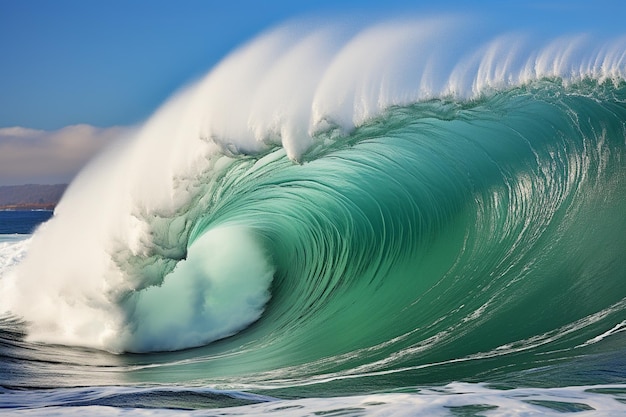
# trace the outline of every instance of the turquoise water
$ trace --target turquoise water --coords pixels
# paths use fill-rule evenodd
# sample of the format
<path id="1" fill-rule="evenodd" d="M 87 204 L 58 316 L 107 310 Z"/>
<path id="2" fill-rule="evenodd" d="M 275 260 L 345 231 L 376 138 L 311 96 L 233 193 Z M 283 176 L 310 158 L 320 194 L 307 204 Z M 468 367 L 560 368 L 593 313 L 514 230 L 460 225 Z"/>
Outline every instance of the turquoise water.
<path id="1" fill-rule="evenodd" d="M 3 331 L 3 370 L 17 362 L 19 368 L 3 376 L 5 386 L 37 387 L 94 384 L 196 384 L 239 389 L 280 398 L 347 395 L 456 381 L 489 382 L 547 387 L 622 383 L 626 375 L 623 358 L 625 316 L 626 194 L 624 85 L 580 85 L 566 88 L 551 80 L 504 92 L 487 99 L 462 104 L 439 100 L 393 109 L 325 149 L 310 153 L 302 166 L 291 163 L 279 148 L 259 157 L 234 158 L 219 180 L 209 184 L 197 218 L 190 218 L 188 251 L 203 237 L 217 229 L 242 228 L 258 244 L 274 269 L 270 298 L 261 317 L 236 335 L 200 348 L 169 353 L 117 356 L 88 350 L 25 344 L 14 337 L 8 318 Z M 240 403 L 226 396 L 216 402 L 222 406 Z M 196 391 L 189 401 L 207 406 Z M 142 322 L 129 313 L 140 334 Z M 177 402 L 166 396 L 159 400 L 172 406 Z M 171 302 L 190 303 L 182 298 Z"/>
<path id="2" fill-rule="evenodd" d="M 295 158 L 288 146 L 268 139 L 257 151 L 201 136 L 209 151 L 173 161 L 172 150 L 162 153 L 170 165 L 155 163 L 156 173 L 177 172 L 166 182 L 133 182 L 135 174 L 151 176 L 131 163 L 132 172 L 113 162 L 142 152 L 122 144 L 72 185 L 51 220 L 31 239 L 3 240 L 2 300 L 10 311 L 2 318 L 0 356 L 3 373 L 0 406 L 13 410 L 114 415 L 127 407 L 166 416 L 187 408 L 199 415 L 223 415 L 382 415 L 393 411 L 406 416 L 418 410 L 429 415 L 524 412 L 528 415 L 623 412 L 626 371 L 624 359 L 626 315 L 626 83 L 621 79 L 540 77 L 535 80 L 467 98 L 444 96 L 391 105 L 348 131 L 330 118 L 311 134 L 310 146 Z M 117 169 L 122 173 L 111 194 L 92 207 L 93 195 L 106 192 Z M 92 185 L 99 172 L 104 172 L 99 188 Z M 130 211 L 109 217 L 119 206 Z M 157 142 L 145 142 L 158 155 Z"/>
<path id="3" fill-rule="evenodd" d="M 225 177 L 237 181 L 237 188 L 221 183 L 225 195 L 204 211 L 190 233 L 190 243 L 219 226 L 234 224 L 251 231 L 276 267 L 270 300 L 261 318 L 239 335 L 207 349 L 208 353 L 245 349 L 234 358 L 214 359 L 206 373 L 243 375 L 285 369 L 279 376 L 299 382 L 402 370 L 428 375 L 424 383 L 492 372 L 495 357 L 504 365 L 522 368 L 538 360 L 551 361 L 578 356 L 584 344 L 625 320 L 625 296 L 626 210 L 624 148 L 626 110 L 619 102 L 601 103 L 548 82 L 538 88 L 520 89 L 464 106 L 438 101 L 390 110 L 385 116 L 355 131 L 349 140 L 326 149 L 302 165 L 292 165 L 285 157 L 257 166 L 254 159 L 235 162 Z M 455 370 L 445 378 L 446 372 L 420 370 L 438 363 Z M 444 364 L 467 358 L 468 366 Z M 573 124 L 573 113 L 590 115 Z M 377 377 L 375 384 L 398 376 Z"/>

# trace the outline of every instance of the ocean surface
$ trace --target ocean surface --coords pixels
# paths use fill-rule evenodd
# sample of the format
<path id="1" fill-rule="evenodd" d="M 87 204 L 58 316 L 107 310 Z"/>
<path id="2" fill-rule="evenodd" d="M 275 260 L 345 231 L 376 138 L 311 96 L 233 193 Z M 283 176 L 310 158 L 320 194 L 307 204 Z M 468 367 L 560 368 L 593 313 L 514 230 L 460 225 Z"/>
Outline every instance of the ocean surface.
<path id="1" fill-rule="evenodd" d="M 25 234 L 33 233 L 36 227 L 43 222 L 47 221 L 52 216 L 53 212 L 44 210 L 8 210 L 6 211 L 0 210 L 0 235 Z"/>
<path id="2" fill-rule="evenodd" d="M 179 93 L 130 137 L 122 138 L 81 173 L 67 191 L 52 217 L 32 234 L 15 213 L 1 213 L 0 261 L 0 415 L 369 416 L 626 415 L 626 41 L 572 38 L 536 42 L 505 35 L 471 36 L 445 20 L 382 23 L 352 33 L 328 34 L 330 29 L 299 32 L 279 27 L 235 51 L 202 80 Z M 450 49 L 439 48 L 443 36 Z"/>

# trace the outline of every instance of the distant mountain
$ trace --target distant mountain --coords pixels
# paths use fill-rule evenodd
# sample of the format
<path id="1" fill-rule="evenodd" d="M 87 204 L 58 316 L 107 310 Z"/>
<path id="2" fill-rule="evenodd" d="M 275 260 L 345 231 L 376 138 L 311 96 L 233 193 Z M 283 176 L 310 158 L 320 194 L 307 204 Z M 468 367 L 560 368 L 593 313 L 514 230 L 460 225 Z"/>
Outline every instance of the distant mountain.
<path id="1" fill-rule="evenodd" d="M 8 186 L 0 186 L 0 210 L 34 210 L 39 209 L 50 210 L 54 208 L 62 196 L 68 184 L 45 185 L 29 184 L 28 185 Z"/>

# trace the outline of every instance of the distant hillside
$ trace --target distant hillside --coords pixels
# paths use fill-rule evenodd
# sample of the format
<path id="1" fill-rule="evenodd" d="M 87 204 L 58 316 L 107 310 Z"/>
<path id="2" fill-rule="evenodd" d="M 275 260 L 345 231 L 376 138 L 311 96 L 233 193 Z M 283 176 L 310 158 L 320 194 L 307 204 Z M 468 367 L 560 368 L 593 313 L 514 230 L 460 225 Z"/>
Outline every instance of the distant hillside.
<path id="1" fill-rule="evenodd" d="M 28 184 L 30 185 L 8 186 L 0 186 L 0 210 L 14 209 L 15 210 L 52 209 L 57 205 L 67 186 L 66 184 L 46 185 L 42 185 Z"/>

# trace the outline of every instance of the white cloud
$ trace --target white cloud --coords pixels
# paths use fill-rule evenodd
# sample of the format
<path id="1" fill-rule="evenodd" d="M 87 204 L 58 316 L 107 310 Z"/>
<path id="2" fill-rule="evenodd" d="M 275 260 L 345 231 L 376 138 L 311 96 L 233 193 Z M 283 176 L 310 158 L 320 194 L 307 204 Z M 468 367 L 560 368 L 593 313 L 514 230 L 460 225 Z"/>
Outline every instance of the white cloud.
<path id="1" fill-rule="evenodd" d="M 17 127 L 0 128 L 0 185 L 15 185 L 31 183 L 49 184 L 54 183 L 68 183 L 92 156 L 129 130 L 123 127 L 99 128 L 84 124 L 70 126 L 54 131 L 48 131 Z"/>

